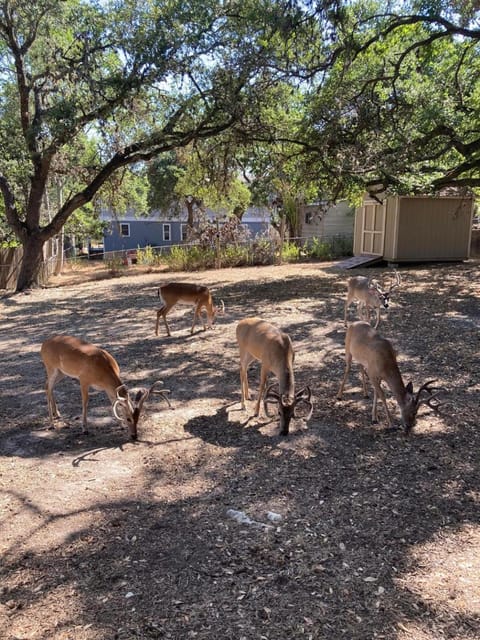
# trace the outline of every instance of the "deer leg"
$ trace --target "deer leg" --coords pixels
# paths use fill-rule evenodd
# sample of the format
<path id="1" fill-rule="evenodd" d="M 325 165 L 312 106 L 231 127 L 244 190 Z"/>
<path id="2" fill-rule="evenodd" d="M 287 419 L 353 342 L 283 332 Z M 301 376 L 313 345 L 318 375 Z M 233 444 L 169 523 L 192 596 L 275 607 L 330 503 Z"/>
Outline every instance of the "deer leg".
<path id="1" fill-rule="evenodd" d="M 363 389 L 364 397 L 367 398 L 368 396 L 367 383 L 366 385 L 367 375 L 365 369 L 361 364 L 360 366 L 360 370 L 361 378 Z"/>
<path id="2" fill-rule="evenodd" d="M 82 430 L 84 434 L 88 434 L 87 423 L 87 412 L 89 396 L 89 385 L 81 381 L 82 408 Z"/>
<path id="3" fill-rule="evenodd" d="M 53 392 L 54 385 L 66 376 L 58 369 L 55 369 L 47 373 L 46 387 L 47 403 L 48 409 L 51 426 L 51 428 L 54 428 L 54 419 L 60 417 L 58 409 Z"/>
<path id="4" fill-rule="evenodd" d="M 199 311 L 199 303 L 197 303 L 194 310 L 194 314 L 193 321 L 191 329 L 191 334 L 193 334 L 195 324 L 196 324 L 197 319 L 197 315 Z"/>
<path id="5" fill-rule="evenodd" d="M 167 331 L 167 335 L 171 337 L 171 335 L 168 323 L 166 317 L 167 313 L 170 311 L 171 307 L 165 304 L 157 311 L 157 316 L 155 334 L 158 335 L 158 329 L 159 325 L 160 317 L 163 317 L 163 320 Z"/>
<path id="6" fill-rule="evenodd" d="M 255 408 L 254 416 L 260 416 L 260 406 L 261 400 L 265 391 L 266 384 L 268 373 L 268 369 L 262 365 L 261 367 L 260 380 L 260 384 L 258 396 Z"/>
<path id="7" fill-rule="evenodd" d="M 241 355 L 240 362 L 240 377 L 241 387 L 242 405 L 242 409 L 246 410 L 245 409 L 245 400 L 249 400 L 248 375 L 247 370 L 249 365 L 254 359 L 250 354 L 246 353 L 246 354 Z"/>
<path id="8" fill-rule="evenodd" d="M 374 326 L 374 329 L 377 329 L 380 321 L 380 307 L 377 307 L 376 310 L 376 322 Z"/>
<path id="9" fill-rule="evenodd" d="M 344 325 L 346 328 L 347 324 L 347 317 L 349 306 L 351 305 L 352 299 L 351 297 L 347 297 L 347 299 L 345 303 L 344 314 Z"/>
<path id="10" fill-rule="evenodd" d="M 372 422 L 377 423 L 377 402 L 378 396 L 383 403 L 386 412 L 389 428 L 393 428 L 393 423 L 384 392 L 379 381 L 372 381 L 374 389 L 374 396 L 372 412 Z"/>
<path id="11" fill-rule="evenodd" d="M 203 329 L 206 330 L 206 326 L 204 321 L 203 320 L 201 312 L 201 304 L 202 303 L 198 302 L 195 307 L 193 321 L 191 329 L 191 334 L 193 334 L 195 323 L 196 325 L 197 319 L 203 324 Z"/>
<path id="12" fill-rule="evenodd" d="M 241 405 L 243 410 L 246 410 L 245 401 L 247 399 L 249 399 L 248 384 L 248 380 L 246 368 L 242 364 L 240 367 L 240 373 L 241 395 Z"/>
<path id="13" fill-rule="evenodd" d="M 345 371 L 344 374 L 343 379 L 338 392 L 337 395 L 337 399 L 341 401 L 344 389 L 344 388 L 350 369 L 352 360 L 352 356 L 349 352 L 348 354 L 347 352 L 346 357 Z"/>

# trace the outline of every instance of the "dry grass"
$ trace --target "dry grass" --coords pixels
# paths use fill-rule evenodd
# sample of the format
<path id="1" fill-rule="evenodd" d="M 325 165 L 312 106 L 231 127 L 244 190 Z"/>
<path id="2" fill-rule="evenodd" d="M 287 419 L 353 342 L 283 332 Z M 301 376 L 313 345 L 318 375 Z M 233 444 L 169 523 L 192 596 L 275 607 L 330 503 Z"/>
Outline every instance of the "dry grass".
<path id="1" fill-rule="evenodd" d="M 176 275 L 211 285 L 229 311 L 214 331 L 189 333 L 192 310 L 179 308 L 171 314 L 172 338 L 153 336 L 157 284 L 172 278 L 171 274 L 137 274 L 106 281 L 69 282 L 69 286 L 35 291 L 1 299 L 0 359 L 1 363 L 0 498 L 0 628 L 7 640 L 119 640 L 135 638 L 286 640 L 290 638 L 432 640 L 447 638 L 462 640 L 480 638 L 479 505 L 479 262 L 402 268 L 403 285 L 379 328 L 398 347 L 401 371 L 416 384 L 433 377 L 450 390 L 445 415 L 435 416 L 425 409 L 410 440 L 369 423 L 370 404 L 362 399 L 358 379 L 352 375 L 343 403 L 333 399 L 343 372 L 343 304 L 346 274 L 329 265 L 294 265 Z M 161 378 L 172 391 L 174 411 L 152 399 L 135 445 L 112 419 L 105 394 L 91 393 L 91 435 L 81 436 L 79 384 L 69 379 L 58 385 L 57 397 L 65 418 L 55 433 L 47 430 L 44 374 L 38 352 L 43 339 L 61 331 L 79 335 L 105 347 L 117 357 L 127 382 L 134 387 Z M 307 426 L 297 420 L 288 439 L 279 438 L 276 423 L 249 418 L 239 407 L 238 358 L 234 335 L 236 321 L 247 315 L 261 315 L 288 330 L 296 348 L 297 384 L 310 384 L 315 394 L 315 413 Z M 231 508 L 243 511 L 262 526 L 240 524 L 226 514 Z M 258 368 L 251 367 L 251 388 L 258 388 Z M 268 519 L 267 512 L 281 514 L 278 523 Z"/>

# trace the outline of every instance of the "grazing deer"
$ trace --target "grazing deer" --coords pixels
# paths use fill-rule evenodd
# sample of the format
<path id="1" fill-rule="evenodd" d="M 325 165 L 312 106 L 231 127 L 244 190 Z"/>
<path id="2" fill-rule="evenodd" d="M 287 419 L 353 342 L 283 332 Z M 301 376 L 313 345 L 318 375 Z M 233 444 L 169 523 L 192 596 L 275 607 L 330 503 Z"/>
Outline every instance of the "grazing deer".
<path id="1" fill-rule="evenodd" d="M 280 433 L 288 436 L 290 420 L 295 416 L 295 409 L 300 402 L 304 402 L 308 407 L 307 421 L 311 416 L 313 409 L 310 387 L 306 386 L 296 393 L 293 373 L 294 352 L 290 337 L 274 325 L 255 317 L 250 317 L 239 322 L 236 329 L 236 335 L 240 353 L 241 408 L 245 409 L 245 400 L 249 398 L 249 393 L 247 371 L 249 364 L 255 359 L 261 362 L 260 387 L 255 409 L 255 416 L 260 415 L 260 403 L 263 397 L 264 408 L 266 415 L 270 417 L 268 404 L 277 404 L 280 420 Z M 264 395 L 268 372 L 274 373 L 278 380 L 279 391 L 274 390 L 275 383 L 269 386 Z"/>
<path id="2" fill-rule="evenodd" d="M 348 326 L 345 343 L 346 363 L 344 376 L 336 398 L 340 401 L 353 359 L 360 364 L 364 395 L 367 397 L 366 378 L 367 374 L 374 390 L 372 414 L 372 422 L 377 422 L 377 400 L 379 396 L 386 410 L 389 428 L 393 428 L 393 423 L 381 385 L 382 379 L 388 385 L 399 406 L 405 431 L 407 435 L 415 425 L 417 412 L 421 404 L 425 403 L 436 412 L 441 403 L 431 404 L 432 400 L 437 397 L 443 389 L 430 387 L 437 380 L 432 380 L 424 383 L 415 395 L 413 391 L 413 386 L 410 381 L 405 387 L 399 370 L 394 349 L 389 341 L 381 336 L 367 322 L 357 321 Z M 420 398 L 424 392 L 430 394 L 425 398 Z"/>
<path id="3" fill-rule="evenodd" d="M 114 416 L 121 422 L 126 424 L 129 430 L 130 436 L 133 440 L 137 440 L 137 426 L 143 405 L 155 387 L 162 383 L 158 380 L 148 389 L 142 389 L 137 392 L 135 398 L 131 399 L 128 390 L 119 377 L 119 367 L 117 362 L 108 352 L 78 338 L 64 335 L 57 335 L 45 341 L 41 348 L 41 355 L 47 374 L 46 389 L 47 399 L 51 428 L 54 428 L 54 419 L 60 417 L 53 393 L 54 385 L 66 376 L 78 379 L 80 383 L 82 399 L 82 424 L 83 432 L 87 434 L 87 409 L 90 386 L 105 391 L 110 399 Z M 157 391 L 170 406 L 167 396 L 168 390 Z"/>
<path id="4" fill-rule="evenodd" d="M 399 273 L 395 270 L 395 280 L 387 290 L 382 289 L 377 283 L 372 282 L 372 279 L 364 276 L 356 276 L 349 279 L 347 289 L 347 298 L 345 303 L 344 316 L 344 323 L 347 327 L 347 312 L 350 305 L 354 300 L 359 300 L 359 315 L 369 322 L 371 310 L 375 310 L 376 320 L 374 327 L 376 330 L 380 321 L 380 310 L 382 306 L 387 310 L 392 291 L 401 284 L 401 279 Z"/>
<path id="5" fill-rule="evenodd" d="M 172 282 L 161 286 L 158 290 L 158 296 L 163 304 L 161 308 L 157 311 L 157 316 L 155 334 L 158 335 L 158 330 L 160 318 L 162 316 L 167 332 L 168 336 L 171 336 L 170 329 L 166 317 L 168 313 L 178 302 L 191 303 L 196 305 L 195 307 L 193 323 L 191 329 L 192 335 L 197 318 L 202 321 L 204 330 L 206 330 L 207 326 L 202 318 L 201 311 L 205 308 L 208 320 L 208 328 L 212 327 L 217 315 L 223 314 L 225 311 L 224 301 L 221 301 L 221 310 L 214 306 L 211 293 L 207 286 L 181 282 Z"/>

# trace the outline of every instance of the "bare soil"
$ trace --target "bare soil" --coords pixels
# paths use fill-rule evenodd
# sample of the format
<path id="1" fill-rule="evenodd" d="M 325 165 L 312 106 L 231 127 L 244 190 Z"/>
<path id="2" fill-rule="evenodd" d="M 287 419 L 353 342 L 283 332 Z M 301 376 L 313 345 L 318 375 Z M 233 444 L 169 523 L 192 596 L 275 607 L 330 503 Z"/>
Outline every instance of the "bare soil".
<path id="1" fill-rule="evenodd" d="M 171 337 L 154 335 L 157 285 L 173 275 L 140 273 L 108 280 L 86 280 L 86 273 L 57 278 L 55 287 L 1 298 L 0 349 L 0 635 L 8 640 L 219 639 L 252 640 L 320 639 L 471 640 L 480 638 L 480 463 L 479 262 L 401 268 L 403 282 L 388 313 L 382 313 L 381 332 L 395 343 L 403 376 L 417 385 L 435 377 L 447 390 L 440 416 L 424 407 L 410 439 L 401 430 L 386 431 L 383 409 L 377 426 L 370 423 L 371 401 L 363 399 L 357 370 L 353 371 L 342 403 L 334 400 L 343 372 L 343 303 L 348 273 L 331 264 L 304 264 L 174 275 L 210 285 L 228 309 L 213 330 L 190 332 L 192 309 L 180 306 L 170 314 Z M 105 393 L 91 391 L 89 435 L 81 435 L 79 382 L 66 378 L 55 391 L 63 419 L 49 431 L 40 348 L 43 339 L 62 332 L 81 336 L 109 350 L 118 360 L 126 383 L 135 388 L 162 379 L 171 391 L 173 409 L 151 396 L 135 444 L 113 418 Z M 275 420 L 253 418 L 241 409 L 235 322 L 251 314 L 276 322 L 290 334 L 296 349 L 296 385 L 310 384 L 315 397 L 315 410 L 308 424 L 295 420 L 289 438 L 280 438 Z M 250 382 L 254 393 L 258 387 L 258 366 L 251 365 Z M 355 270 L 379 276 L 385 269 Z M 398 423 L 398 406 L 388 397 Z"/>

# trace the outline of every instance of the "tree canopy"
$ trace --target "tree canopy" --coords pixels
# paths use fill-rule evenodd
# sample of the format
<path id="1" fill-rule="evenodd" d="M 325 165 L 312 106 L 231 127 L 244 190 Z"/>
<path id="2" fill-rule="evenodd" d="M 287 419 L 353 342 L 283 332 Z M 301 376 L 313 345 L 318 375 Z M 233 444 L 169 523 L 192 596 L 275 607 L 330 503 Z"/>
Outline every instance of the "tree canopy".
<path id="1" fill-rule="evenodd" d="M 24 247 L 24 258 L 17 289 L 32 285 L 40 266 L 42 245 L 62 228 L 74 211 L 92 200 L 119 169 L 189 145 L 194 140 L 208 139 L 237 125 L 246 137 L 250 128 L 256 128 L 255 107 L 264 91 L 284 74 L 283 58 L 289 54 L 282 45 L 294 28 L 291 3 L 279 3 L 196 1 L 101 2 L 41 0 L 33 4 L 24 0 L 4 0 L 0 6 L 0 58 L 4 72 L 0 86 L 2 110 L 0 137 L 4 150 L 0 163 L 0 188 L 3 195 L 6 219 Z M 82 187 L 73 188 L 50 221 L 42 225 L 41 208 L 46 189 L 57 171 L 82 176 Z M 96 154 L 86 157 L 83 146 L 94 138 Z M 61 166 L 55 162 L 65 149 Z"/>
<path id="2" fill-rule="evenodd" d="M 245 203 L 244 183 L 256 199 L 278 193 L 291 202 L 304 198 L 358 198 L 370 181 L 379 179 L 387 189 L 400 192 L 439 192 L 449 188 L 474 189 L 480 185 L 480 97 L 479 12 L 474 1 L 414 0 L 407 2 L 365 1 L 224 0 L 148 0 L 139 4 L 133 0 L 2 0 L 0 7 L 0 144 L 0 182 L 5 220 L 25 249 L 17 290 L 35 284 L 45 242 L 57 234 L 77 210 L 99 199 L 119 198 L 126 207 L 130 195 L 145 199 L 140 182 L 133 188 L 118 188 L 145 175 L 141 164 L 155 159 L 164 180 L 173 180 L 178 194 L 214 200 L 227 192 L 223 179 L 238 190 L 233 198 Z M 42 216 L 49 193 L 51 217 Z M 178 170 L 168 177 L 166 167 L 172 167 L 170 153 Z M 61 183 L 62 199 L 51 196 Z M 201 183 L 209 174 L 210 186 Z"/>
<path id="3" fill-rule="evenodd" d="M 446 188 L 471 189 L 480 186 L 480 44 L 479 13 L 472 2 L 433 2 L 373 3 L 350 3 L 342 15 L 342 28 L 336 31 L 340 36 L 337 47 L 338 57 L 327 74 L 315 69 L 308 92 L 303 125 L 298 139 L 303 148 L 306 168 L 313 166 L 318 179 L 331 184 L 341 193 L 363 189 L 370 180 L 381 180 L 387 189 L 404 193 L 437 192 Z"/>

